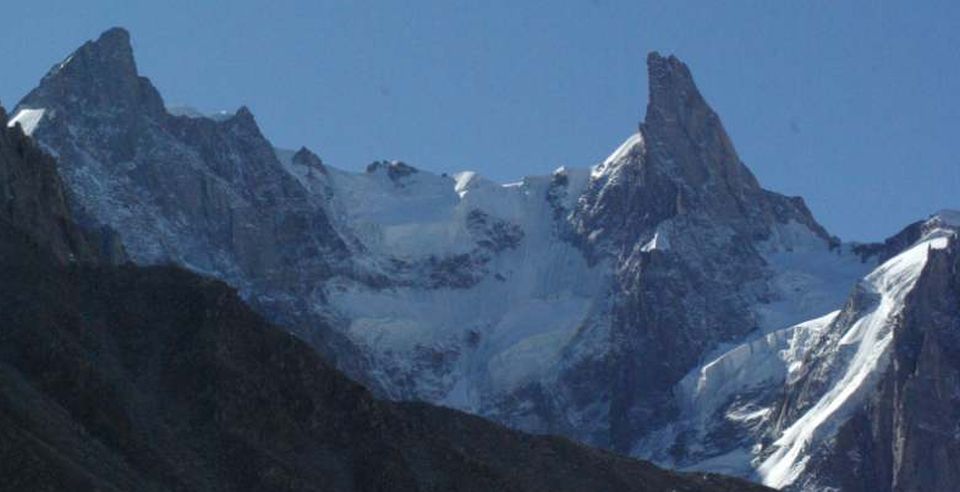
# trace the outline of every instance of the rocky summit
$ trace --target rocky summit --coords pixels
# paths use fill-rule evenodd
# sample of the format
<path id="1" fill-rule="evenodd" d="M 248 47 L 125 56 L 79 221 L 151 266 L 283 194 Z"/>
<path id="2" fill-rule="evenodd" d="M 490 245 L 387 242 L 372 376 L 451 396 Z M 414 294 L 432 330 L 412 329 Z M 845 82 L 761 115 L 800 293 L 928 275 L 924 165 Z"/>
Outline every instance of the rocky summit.
<path id="1" fill-rule="evenodd" d="M 609 156 L 591 165 L 499 185 L 471 171 L 435 174 L 400 161 L 377 161 L 361 172 L 342 171 L 305 147 L 297 151 L 274 148 L 245 106 L 231 114 L 206 116 L 190 110 L 167 108 L 157 90 L 138 73 L 126 31 L 112 28 L 56 65 L 14 109 L 9 122 L 53 155 L 65 188 L 63 201 L 89 230 L 109 231 L 112 247 L 140 266 L 172 264 L 227 283 L 262 316 L 302 340 L 313 352 L 385 400 L 425 402 L 479 415 L 520 431 L 556 435 L 682 470 L 720 472 L 791 490 L 955 490 L 960 484 L 949 466 L 960 418 L 953 410 L 958 368 L 949 349 L 957 329 L 955 240 L 960 214 L 946 210 L 914 224 L 882 244 L 846 244 L 819 225 L 800 197 L 789 197 L 764 189 L 739 157 L 718 116 L 698 90 L 689 68 L 674 56 L 648 55 L 649 91 L 645 118 Z M 392 412 L 406 412 L 431 406 L 377 402 Z"/>

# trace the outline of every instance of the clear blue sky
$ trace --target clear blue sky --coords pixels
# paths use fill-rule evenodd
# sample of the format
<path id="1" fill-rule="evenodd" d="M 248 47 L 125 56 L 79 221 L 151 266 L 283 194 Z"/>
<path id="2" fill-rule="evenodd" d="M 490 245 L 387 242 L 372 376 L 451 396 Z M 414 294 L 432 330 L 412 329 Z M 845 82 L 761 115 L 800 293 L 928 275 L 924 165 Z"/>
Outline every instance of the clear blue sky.
<path id="1" fill-rule="evenodd" d="M 434 172 L 472 169 L 501 182 L 551 171 L 559 165 L 585 166 L 600 160 L 634 130 L 646 104 L 645 54 L 652 50 L 675 54 L 689 64 L 703 93 L 720 114 L 742 157 L 768 189 L 805 197 L 820 222 L 844 239 L 877 240 L 940 208 L 960 208 L 960 1 L 743 1 L 657 2 L 601 0 L 527 1 L 246 1 L 41 1 L 6 2 L 0 61 L 0 100 L 10 107 L 36 83 L 48 68 L 86 40 L 117 24 L 130 29 L 141 73 L 151 78 L 169 103 L 185 103 L 206 111 L 250 106 L 266 135 L 279 147 L 309 146 L 338 168 L 359 169 L 374 159 L 400 159 Z"/>

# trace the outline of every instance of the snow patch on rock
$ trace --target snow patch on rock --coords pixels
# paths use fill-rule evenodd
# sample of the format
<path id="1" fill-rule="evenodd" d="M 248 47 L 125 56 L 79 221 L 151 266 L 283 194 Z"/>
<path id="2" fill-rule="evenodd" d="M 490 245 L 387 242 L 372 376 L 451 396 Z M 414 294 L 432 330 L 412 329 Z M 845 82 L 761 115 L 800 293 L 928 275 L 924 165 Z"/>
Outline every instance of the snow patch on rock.
<path id="1" fill-rule="evenodd" d="M 630 155 L 635 152 L 635 148 L 644 144 L 643 136 L 638 132 L 630 136 L 601 163 L 593 167 L 591 171 L 591 177 L 596 179 L 608 173 L 611 167 L 623 161 Z"/>
<path id="2" fill-rule="evenodd" d="M 24 134 L 30 136 L 37 127 L 47 110 L 40 108 L 36 109 L 22 109 L 15 114 L 9 121 L 7 125 L 9 127 L 13 127 L 18 124 L 20 125 Z"/>

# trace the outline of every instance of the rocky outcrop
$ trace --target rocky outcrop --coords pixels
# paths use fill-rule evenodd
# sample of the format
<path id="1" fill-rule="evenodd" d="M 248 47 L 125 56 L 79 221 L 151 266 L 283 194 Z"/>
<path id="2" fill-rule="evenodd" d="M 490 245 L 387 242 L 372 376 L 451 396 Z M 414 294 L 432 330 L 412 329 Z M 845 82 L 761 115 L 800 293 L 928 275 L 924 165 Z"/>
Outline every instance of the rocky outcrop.
<path id="1" fill-rule="evenodd" d="M 292 157 L 292 162 L 295 164 L 306 167 L 310 175 L 317 174 L 326 175 L 327 171 L 321 159 L 314 153 L 305 147 L 301 147 Z"/>

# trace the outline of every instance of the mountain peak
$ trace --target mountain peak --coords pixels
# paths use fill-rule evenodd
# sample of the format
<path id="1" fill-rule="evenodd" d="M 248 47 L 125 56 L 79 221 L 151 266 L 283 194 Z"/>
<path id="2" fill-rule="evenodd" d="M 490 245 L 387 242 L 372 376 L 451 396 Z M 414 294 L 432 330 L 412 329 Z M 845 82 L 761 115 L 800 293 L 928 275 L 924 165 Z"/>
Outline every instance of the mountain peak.
<path id="1" fill-rule="evenodd" d="M 647 59 L 649 83 L 649 100 L 644 121 L 640 126 L 641 134 L 651 149 L 658 149 L 659 159 L 655 159 L 684 181 L 698 188 L 708 183 L 724 183 L 733 196 L 739 196 L 747 189 L 757 191 L 760 187 L 750 172 L 741 162 L 718 116 L 709 105 L 698 90 L 689 68 L 675 56 L 663 56 L 657 52 L 651 52 Z"/>
<path id="2" fill-rule="evenodd" d="M 256 135 L 258 139 L 265 139 L 261 131 L 251 110 L 245 105 L 241 105 L 232 116 L 228 117 L 221 122 L 228 127 L 247 135 Z"/>
<path id="3" fill-rule="evenodd" d="M 832 239 L 815 220 L 801 200 L 788 198 L 762 189 L 752 173 L 740 159 L 719 118 L 698 90 L 688 67 L 676 57 L 653 52 L 648 55 L 649 99 L 645 118 L 638 131 L 592 172 L 594 179 L 606 176 L 602 194 L 607 204 L 590 205 L 596 214 L 608 207 L 615 217 L 601 220 L 587 216 L 583 230 L 595 231 L 598 227 L 608 231 L 623 229 L 624 217 L 645 216 L 643 225 L 632 229 L 642 233 L 620 237 L 624 244 L 633 244 L 641 238 L 646 238 L 647 230 L 659 222 L 678 215 L 696 215 L 709 222 L 726 224 L 746 237 L 773 238 L 781 226 L 791 221 L 806 225 L 814 234 L 829 243 Z M 623 202 L 633 208 L 624 210 Z"/>
<path id="4" fill-rule="evenodd" d="M 235 117 L 246 119 L 253 119 L 254 117 L 252 112 L 247 105 L 242 105 L 235 111 Z"/>
<path id="5" fill-rule="evenodd" d="M 63 72 L 68 76 L 77 72 L 88 72 L 94 70 L 107 74 L 119 79 L 136 79 L 138 75 L 129 33 L 124 28 L 115 27 L 103 32 L 96 40 L 86 42 L 62 63 L 51 71 L 51 75 Z"/>
<path id="6" fill-rule="evenodd" d="M 646 125 L 678 123 L 685 126 L 702 116 L 715 116 L 697 88 L 689 68 L 675 56 L 671 55 L 665 57 L 654 51 L 649 54 L 647 58 L 649 91 L 649 101 L 645 121 Z"/>
<path id="7" fill-rule="evenodd" d="M 235 112 L 233 116 L 229 117 L 226 121 L 231 122 L 246 128 L 258 128 L 256 122 L 255 118 L 251 110 L 245 105 L 241 105 Z"/>
<path id="8" fill-rule="evenodd" d="M 143 108 L 153 112 L 163 112 L 163 104 L 160 95 L 147 79 L 139 76 L 128 31 L 119 27 L 114 27 L 102 33 L 96 40 L 88 41 L 70 55 L 62 62 L 54 66 L 44 77 L 38 87 L 24 98 L 19 105 L 33 107 L 51 107 L 59 105 L 78 105 L 81 110 L 96 108 Z"/>
<path id="9" fill-rule="evenodd" d="M 303 145 L 292 157 L 292 161 L 293 163 L 305 166 L 311 170 L 315 169 L 324 174 L 326 174 L 326 169 L 320 157 Z"/>
<path id="10" fill-rule="evenodd" d="M 97 40 L 91 43 L 98 46 L 105 51 L 109 51 L 122 52 L 130 55 L 132 61 L 132 49 L 129 32 L 125 29 L 121 27 L 113 27 L 101 33 Z"/>

